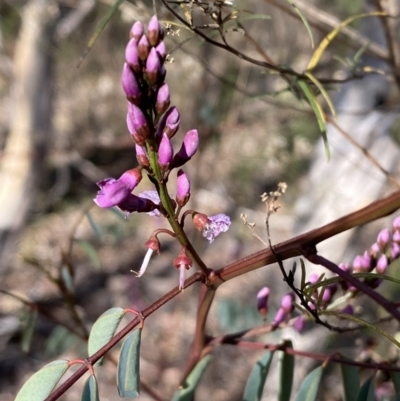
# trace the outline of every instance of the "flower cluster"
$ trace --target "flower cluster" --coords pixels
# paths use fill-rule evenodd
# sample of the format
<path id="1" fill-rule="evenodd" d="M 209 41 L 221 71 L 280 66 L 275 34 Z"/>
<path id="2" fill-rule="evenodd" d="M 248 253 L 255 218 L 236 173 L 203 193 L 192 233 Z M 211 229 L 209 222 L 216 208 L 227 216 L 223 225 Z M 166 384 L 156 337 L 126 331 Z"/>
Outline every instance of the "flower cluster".
<path id="1" fill-rule="evenodd" d="M 190 197 L 190 180 L 181 168 L 196 154 L 199 141 L 198 133 L 195 129 L 188 131 L 184 137 L 179 150 L 175 153 L 171 141 L 179 129 L 181 120 L 179 110 L 174 106 L 170 106 L 170 90 L 165 80 L 166 74 L 165 62 L 167 54 L 164 40 L 164 31 L 155 15 L 149 22 L 146 32 L 142 22 L 136 22 L 131 28 L 129 41 L 125 50 L 125 58 L 121 81 L 128 103 L 126 119 L 127 128 L 135 144 L 136 156 L 139 166 L 123 173 L 119 179 L 107 178 L 97 183 L 100 189 L 94 201 L 99 206 L 105 208 L 118 207 L 128 215 L 133 212 L 146 213 L 152 216 L 161 216 L 177 219 L 182 207 L 186 205 Z M 193 211 L 193 219 L 195 227 L 200 230 L 210 243 L 221 233 L 227 231 L 230 225 L 230 218 L 224 215 L 207 216 Z M 145 171 L 156 190 L 136 194 L 131 194 L 141 180 L 143 171 Z M 191 267 L 192 263 L 184 251 L 173 264 L 181 270 L 181 283 L 183 282 L 184 270 Z M 143 275 L 153 250 L 160 251 L 155 235 L 147 245 L 150 252 L 146 256 L 138 276 Z M 177 177 L 174 199 L 165 191 L 170 173 L 177 168 Z M 204 216 L 200 223 L 196 223 L 195 216 Z"/>

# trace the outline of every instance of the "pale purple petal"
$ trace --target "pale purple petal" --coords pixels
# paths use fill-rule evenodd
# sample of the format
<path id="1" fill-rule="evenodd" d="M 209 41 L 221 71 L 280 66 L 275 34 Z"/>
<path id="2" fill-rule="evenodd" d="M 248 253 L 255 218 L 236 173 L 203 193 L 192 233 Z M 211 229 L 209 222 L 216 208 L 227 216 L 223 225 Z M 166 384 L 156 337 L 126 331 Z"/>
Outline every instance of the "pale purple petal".
<path id="1" fill-rule="evenodd" d="M 223 214 L 219 214 L 208 218 L 208 222 L 202 232 L 203 237 L 207 239 L 211 244 L 218 235 L 228 230 L 231 224 L 231 220 L 227 215 Z"/>

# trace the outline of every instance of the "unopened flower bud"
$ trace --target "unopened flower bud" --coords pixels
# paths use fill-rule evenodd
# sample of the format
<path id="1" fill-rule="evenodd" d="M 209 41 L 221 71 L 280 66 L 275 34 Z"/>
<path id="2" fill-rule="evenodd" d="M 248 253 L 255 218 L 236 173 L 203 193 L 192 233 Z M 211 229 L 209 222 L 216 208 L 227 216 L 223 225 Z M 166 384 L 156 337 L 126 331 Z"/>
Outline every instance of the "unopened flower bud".
<path id="1" fill-rule="evenodd" d="M 397 217 L 396 217 L 392 224 L 393 231 L 394 230 L 400 230 L 400 216 L 399 216 Z"/>
<path id="2" fill-rule="evenodd" d="M 180 149 L 175 156 L 172 165 L 175 168 L 181 166 L 191 159 L 196 152 L 198 147 L 199 139 L 197 130 L 194 129 L 187 132 L 184 138 L 182 145 Z"/>
<path id="3" fill-rule="evenodd" d="M 400 256 L 400 245 L 397 243 L 395 242 L 391 244 L 390 251 L 390 257 L 392 261 L 396 259 Z"/>
<path id="4" fill-rule="evenodd" d="M 264 287 L 258 292 L 257 297 L 257 308 L 259 312 L 264 318 L 267 316 L 268 310 L 268 300 L 270 291 L 268 287 Z"/>
<path id="5" fill-rule="evenodd" d="M 149 54 L 150 50 L 150 46 L 147 38 L 146 35 L 143 35 L 139 41 L 138 44 L 138 53 L 140 60 L 145 61 L 147 58 Z"/>
<path id="6" fill-rule="evenodd" d="M 148 167 L 150 165 L 147 153 L 143 147 L 136 144 L 135 145 L 136 153 L 136 157 L 139 164 L 144 167 Z"/>
<path id="7" fill-rule="evenodd" d="M 279 308 L 273 320 L 272 324 L 275 328 L 276 327 L 278 326 L 285 321 L 287 317 L 287 313 L 283 308 Z"/>
<path id="8" fill-rule="evenodd" d="M 322 297 L 322 301 L 324 304 L 328 304 L 332 299 L 333 295 L 331 289 L 328 287 L 326 287 L 322 289 L 323 293 Z"/>
<path id="9" fill-rule="evenodd" d="M 379 233 L 377 238 L 377 242 L 379 246 L 381 251 L 384 251 L 386 248 L 391 238 L 390 230 L 386 228 L 387 229 L 384 229 Z"/>
<path id="10" fill-rule="evenodd" d="M 177 205 L 183 207 L 187 203 L 190 197 L 190 183 L 188 178 L 184 171 L 180 169 L 177 174 L 177 182 L 176 199 Z"/>
<path id="11" fill-rule="evenodd" d="M 165 126 L 163 132 L 167 134 L 169 138 L 172 138 L 178 130 L 180 125 L 180 114 L 178 110 L 175 106 L 173 106 L 167 111 L 166 115 Z"/>
<path id="12" fill-rule="evenodd" d="M 163 42 L 165 41 L 160 41 L 160 43 L 155 48 L 157 52 L 160 56 L 163 61 L 166 59 L 167 52 L 165 43 Z"/>
<path id="13" fill-rule="evenodd" d="M 281 307 L 289 314 L 294 310 L 294 306 L 293 303 L 295 299 L 295 297 L 294 293 L 289 293 L 283 297 L 281 303 Z"/>
<path id="14" fill-rule="evenodd" d="M 365 271 L 363 270 L 363 266 L 362 257 L 359 255 L 357 255 L 354 260 L 352 265 L 353 267 L 353 272 L 355 273 L 359 273 Z"/>
<path id="15" fill-rule="evenodd" d="M 340 263 L 338 266 L 340 269 L 347 273 L 350 273 L 351 271 L 350 265 L 347 263 Z M 341 286 L 344 291 L 345 291 L 349 288 L 349 284 L 345 280 L 341 280 L 340 283 Z"/>
<path id="16" fill-rule="evenodd" d="M 303 332 L 305 323 L 303 314 L 297 317 L 293 324 L 293 327 L 296 331 L 300 333 Z"/>
<path id="17" fill-rule="evenodd" d="M 170 140 L 166 134 L 164 134 L 159 147 L 158 152 L 158 162 L 161 168 L 161 169 L 165 171 L 168 167 L 173 157 L 173 150 L 172 145 Z"/>
<path id="18" fill-rule="evenodd" d="M 140 108 L 133 104 L 129 103 L 128 106 L 128 111 L 127 122 L 128 128 L 136 143 L 141 146 L 145 145 L 145 140 L 148 136 L 150 132 L 149 126 L 146 117 Z M 141 139 L 138 141 L 135 136 Z"/>
<path id="19" fill-rule="evenodd" d="M 146 63 L 146 68 L 145 75 L 147 80 L 150 85 L 153 85 L 157 83 L 160 75 L 161 69 L 161 62 L 160 57 L 155 48 L 151 48 L 150 52 L 148 55 Z"/>
<path id="20" fill-rule="evenodd" d="M 204 214 L 200 213 L 195 213 L 192 219 L 194 225 L 197 230 L 201 232 L 205 228 L 208 223 L 208 216 Z"/>
<path id="21" fill-rule="evenodd" d="M 137 80 L 133 72 L 128 64 L 124 63 L 121 81 L 123 89 L 126 95 L 128 100 L 132 103 L 136 105 L 140 105 L 141 95 L 141 91 Z"/>
<path id="22" fill-rule="evenodd" d="M 400 232 L 399 230 L 395 230 L 393 234 L 393 241 L 398 244 L 400 244 Z"/>
<path id="23" fill-rule="evenodd" d="M 380 249 L 378 243 L 374 243 L 370 248 L 370 255 L 374 257 L 375 258 L 376 258 L 380 251 Z"/>
<path id="24" fill-rule="evenodd" d="M 170 104 L 170 94 L 168 85 L 165 83 L 158 89 L 156 102 L 155 107 L 155 109 L 158 115 L 162 115 L 168 108 Z"/>
<path id="25" fill-rule="evenodd" d="M 139 73 L 141 72 L 141 68 L 139 58 L 138 47 L 137 43 L 135 39 L 131 39 L 128 43 L 125 49 L 125 59 L 126 61 L 135 73 Z"/>
<path id="26" fill-rule="evenodd" d="M 384 274 L 385 273 L 388 266 L 388 260 L 385 254 L 382 254 L 378 260 L 376 268 L 377 273 L 382 274 Z"/>
<path id="27" fill-rule="evenodd" d="M 345 306 L 344 308 L 339 311 L 344 314 L 352 315 L 354 314 L 354 310 L 353 306 L 349 304 L 350 305 Z"/>
<path id="28" fill-rule="evenodd" d="M 148 241 L 145 244 L 146 247 L 151 249 L 159 254 L 160 254 L 160 243 L 158 239 L 158 238 L 153 235 L 152 235 Z"/>
<path id="29" fill-rule="evenodd" d="M 136 42 L 138 42 L 142 36 L 144 32 L 144 28 L 142 22 L 138 21 L 133 24 L 133 25 L 130 32 L 130 37 L 136 40 Z"/>
<path id="30" fill-rule="evenodd" d="M 154 15 L 150 20 L 148 26 L 147 35 L 149 42 L 151 46 L 156 46 L 158 43 L 160 32 L 160 25 L 159 23 L 156 15 Z"/>

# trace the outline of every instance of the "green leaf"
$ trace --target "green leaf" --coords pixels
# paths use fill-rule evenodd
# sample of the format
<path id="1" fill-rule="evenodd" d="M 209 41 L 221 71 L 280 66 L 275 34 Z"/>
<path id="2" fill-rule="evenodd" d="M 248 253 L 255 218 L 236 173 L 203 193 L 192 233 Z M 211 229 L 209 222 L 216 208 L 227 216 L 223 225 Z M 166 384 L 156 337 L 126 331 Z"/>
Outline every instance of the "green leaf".
<path id="1" fill-rule="evenodd" d="M 332 101 L 331 100 L 328 94 L 323 86 L 310 72 L 306 72 L 305 75 L 307 75 L 310 79 L 315 85 L 319 90 L 326 101 L 331 112 L 334 118 L 335 117 L 336 119 L 336 111 Z"/>
<path id="2" fill-rule="evenodd" d="M 79 245 L 86 254 L 96 269 L 101 270 L 101 265 L 100 260 L 98 256 L 98 254 L 94 247 L 88 242 L 87 241 L 79 240 L 78 243 Z"/>
<path id="3" fill-rule="evenodd" d="M 91 330 L 88 341 L 88 352 L 89 356 L 95 353 L 107 343 L 109 342 L 114 335 L 117 328 L 125 312 L 122 308 L 116 307 L 110 309 L 102 314 L 97 320 L 94 324 Z M 96 364 L 101 364 L 103 359 L 102 357 Z"/>
<path id="4" fill-rule="evenodd" d="M 82 55 L 78 63 L 78 68 L 88 53 L 91 49 L 101 33 L 113 15 L 118 9 L 119 7 L 125 0 L 117 0 L 114 4 L 102 19 L 98 25 L 95 31 L 95 32 L 90 39 L 87 46 Z"/>
<path id="5" fill-rule="evenodd" d="M 358 393 L 360 388 L 360 384 L 359 369 L 358 367 L 345 364 L 341 364 L 341 370 L 343 382 L 344 392 L 344 401 L 352 401 L 356 399 Z"/>
<path id="6" fill-rule="evenodd" d="M 49 396 L 61 378 L 67 370 L 69 366 L 68 361 L 64 360 L 56 360 L 46 365 L 41 369 L 29 378 L 27 382 L 23 386 L 17 395 L 15 401 L 42 401 Z"/>
<path id="7" fill-rule="evenodd" d="M 73 293 L 75 292 L 74 281 L 69 268 L 67 266 L 63 266 L 61 269 L 61 278 L 65 286 L 68 290 L 69 292 Z"/>
<path id="8" fill-rule="evenodd" d="M 322 375 L 323 370 L 322 365 L 309 373 L 302 383 L 301 385 L 295 401 L 313 401 L 316 399 Z"/>
<path id="9" fill-rule="evenodd" d="M 388 13 L 376 11 L 378 12 L 373 12 L 365 13 L 353 16 L 347 19 L 336 26 L 322 41 L 318 47 L 315 51 L 306 70 L 310 71 L 315 68 L 322 56 L 324 52 L 328 46 L 337 35 L 341 29 L 354 21 L 358 19 L 373 16 L 386 16 Z"/>
<path id="10" fill-rule="evenodd" d="M 134 398 L 140 395 L 140 356 L 141 328 L 135 330 L 127 336 L 122 345 L 118 364 L 117 385 L 120 397 L 129 398 Z"/>
<path id="11" fill-rule="evenodd" d="M 96 378 L 94 375 L 91 375 L 85 383 L 82 394 L 81 401 L 99 401 L 99 397 L 98 386 Z"/>
<path id="12" fill-rule="evenodd" d="M 278 367 L 279 371 L 279 376 L 280 384 L 278 392 L 278 401 L 289 401 L 291 393 L 294 374 L 294 368 L 295 360 L 293 356 L 286 353 L 287 352 L 279 351 Z M 287 348 L 293 348 L 292 342 L 289 340 L 285 340 L 285 344 Z"/>
<path id="13" fill-rule="evenodd" d="M 202 359 L 196 365 L 189 375 L 183 387 L 175 392 L 172 401 L 192 401 L 193 396 L 197 385 L 209 363 L 213 357 L 211 355 L 207 355 Z"/>
<path id="14" fill-rule="evenodd" d="M 291 5 L 299 16 L 306 28 L 310 37 L 311 43 L 312 48 L 314 48 L 314 41 L 313 36 L 310 25 L 305 17 L 301 12 L 299 8 L 294 4 L 292 0 L 287 0 Z"/>
<path id="15" fill-rule="evenodd" d="M 371 376 L 370 378 L 365 381 L 361 388 L 359 392 L 356 400 L 359 401 L 374 401 L 375 392 L 374 377 L 375 376 Z"/>
<path id="16" fill-rule="evenodd" d="M 261 400 L 262 393 L 272 360 L 273 356 L 273 352 L 267 352 L 258 360 L 256 364 L 253 368 L 247 381 L 244 393 L 243 401 L 257 401 Z"/>
<path id="17" fill-rule="evenodd" d="M 321 131 L 325 147 L 325 149 L 328 160 L 330 159 L 330 154 L 329 145 L 326 133 L 326 129 L 325 118 L 323 111 L 314 94 L 312 90 L 306 82 L 302 81 L 298 81 L 298 84 L 304 93 L 317 119 L 320 130 Z"/>
<path id="18" fill-rule="evenodd" d="M 38 314 L 37 309 L 29 308 L 29 310 L 25 311 L 21 317 L 21 321 L 23 328 L 22 332 L 21 347 L 24 352 L 28 352 L 30 349 L 32 338 L 33 338 L 34 330 L 37 319 Z"/>
<path id="19" fill-rule="evenodd" d="M 303 291 L 305 286 L 306 280 L 306 270 L 305 265 L 303 259 L 300 258 L 301 272 L 301 288 Z"/>
<path id="20" fill-rule="evenodd" d="M 390 374 L 394 387 L 396 394 L 399 395 L 400 393 L 400 372 L 391 371 Z"/>

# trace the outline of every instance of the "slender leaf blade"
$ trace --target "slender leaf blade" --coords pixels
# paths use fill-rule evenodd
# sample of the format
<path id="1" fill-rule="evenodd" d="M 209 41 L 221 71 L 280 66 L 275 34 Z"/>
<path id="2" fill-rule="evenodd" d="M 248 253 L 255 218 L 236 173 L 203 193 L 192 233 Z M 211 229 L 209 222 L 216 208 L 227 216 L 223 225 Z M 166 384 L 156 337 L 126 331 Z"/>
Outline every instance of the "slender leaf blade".
<path id="1" fill-rule="evenodd" d="M 81 401 L 99 401 L 100 399 L 99 400 L 98 384 L 95 376 L 91 375 L 85 383 L 82 394 Z"/>
<path id="2" fill-rule="evenodd" d="M 15 401 L 42 401 L 48 397 L 67 370 L 69 366 L 68 361 L 64 360 L 56 360 L 46 365 L 41 369 L 29 378 L 18 393 Z"/>
<path id="3" fill-rule="evenodd" d="M 374 376 L 372 376 L 368 379 L 367 379 L 361 387 L 356 400 L 359 401 L 374 401 L 375 397 L 375 391 Z"/>
<path id="4" fill-rule="evenodd" d="M 358 367 L 345 364 L 341 364 L 341 369 L 344 391 L 344 401 L 352 401 L 356 399 L 360 389 L 360 382 L 359 369 Z"/>
<path id="5" fill-rule="evenodd" d="M 140 395 L 140 351 L 141 335 L 142 329 L 139 328 L 135 330 L 127 336 L 122 345 L 118 364 L 117 383 L 118 390 L 120 397 L 129 398 L 134 398 Z"/>
<path id="6" fill-rule="evenodd" d="M 37 309 L 30 308 L 29 310 L 24 312 L 23 316 L 21 318 L 21 322 L 23 326 L 21 344 L 22 350 L 25 352 L 29 352 L 31 344 L 37 319 L 38 314 Z"/>
<path id="7" fill-rule="evenodd" d="M 91 330 L 88 341 L 88 354 L 92 355 L 105 345 L 113 337 L 118 326 L 125 312 L 122 308 L 116 307 L 110 309 L 102 314 L 97 320 L 94 324 Z M 101 364 L 103 359 L 102 357 L 96 364 Z"/>
<path id="8" fill-rule="evenodd" d="M 278 401 L 289 401 L 291 393 L 294 375 L 294 370 L 295 360 L 293 356 L 286 353 L 287 352 L 279 351 L 278 367 L 279 371 L 279 377 L 280 383 L 278 391 Z M 287 348 L 293 348 L 293 344 L 290 340 L 286 340 L 285 343 Z"/>
<path id="9" fill-rule="evenodd" d="M 332 101 L 329 96 L 322 84 L 318 81 L 316 77 L 309 72 L 306 72 L 306 74 L 315 85 L 320 91 L 322 95 L 326 101 L 331 112 L 334 117 L 336 118 L 336 110 L 334 106 Z"/>
<path id="10" fill-rule="evenodd" d="M 199 361 L 187 378 L 184 387 L 176 391 L 173 397 L 172 401 L 191 401 L 193 397 L 196 387 L 202 376 L 204 372 L 212 358 L 212 355 L 207 355 Z"/>
<path id="11" fill-rule="evenodd" d="M 311 47 L 314 48 L 315 44 L 314 45 L 314 40 L 311 28 L 307 20 L 300 10 L 292 0 L 287 0 L 294 9 L 299 16 L 301 20 L 305 26 L 307 30 L 310 37 L 311 43 Z"/>
<path id="12" fill-rule="evenodd" d="M 274 353 L 272 352 L 267 352 L 258 360 L 256 364 L 253 368 L 251 372 L 247 381 L 244 393 L 243 401 L 257 401 L 261 400 L 261 398 L 267 377 Z"/>
<path id="13" fill-rule="evenodd" d="M 298 393 L 296 397 L 295 401 L 315 401 L 316 399 L 320 383 L 323 371 L 322 366 L 319 366 L 308 374 L 304 380 L 301 385 Z"/>

